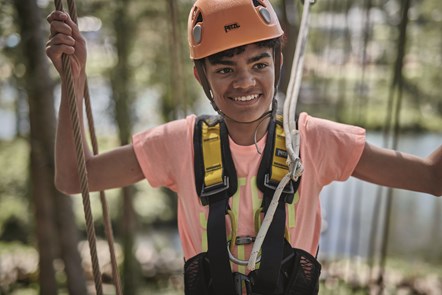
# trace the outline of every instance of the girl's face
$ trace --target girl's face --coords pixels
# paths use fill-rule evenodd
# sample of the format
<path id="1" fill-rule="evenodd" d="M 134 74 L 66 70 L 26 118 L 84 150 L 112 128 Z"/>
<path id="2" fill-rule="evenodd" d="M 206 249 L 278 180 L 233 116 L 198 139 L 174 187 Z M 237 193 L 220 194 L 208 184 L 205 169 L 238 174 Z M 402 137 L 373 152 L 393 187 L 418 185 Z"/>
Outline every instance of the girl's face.
<path id="1" fill-rule="evenodd" d="M 244 51 L 231 57 L 224 57 L 213 63 L 206 59 L 205 64 L 206 75 L 210 85 L 214 101 L 218 108 L 227 116 L 237 121 L 244 122 L 254 121 L 270 109 L 274 93 L 274 83 L 275 75 L 274 70 L 273 49 L 265 47 L 260 47 L 254 44 L 246 45 Z"/>

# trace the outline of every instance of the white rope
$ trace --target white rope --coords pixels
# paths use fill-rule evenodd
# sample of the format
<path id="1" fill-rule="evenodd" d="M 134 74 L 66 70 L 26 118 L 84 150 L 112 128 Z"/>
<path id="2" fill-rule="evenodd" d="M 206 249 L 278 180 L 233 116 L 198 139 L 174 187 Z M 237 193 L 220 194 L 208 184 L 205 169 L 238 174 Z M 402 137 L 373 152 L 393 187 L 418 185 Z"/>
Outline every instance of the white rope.
<path id="1" fill-rule="evenodd" d="M 299 95 L 303 71 L 305 47 L 307 42 L 308 30 L 310 15 L 310 7 L 315 1 L 309 0 L 305 0 L 297 43 L 293 61 L 286 99 L 284 103 L 283 118 L 283 122 L 286 139 L 286 147 L 288 154 L 287 163 L 289 167 L 289 171 L 280 182 L 274 194 L 256 238 L 253 246 L 247 267 L 249 271 L 254 271 L 258 255 L 275 213 L 282 191 L 292 178 L 295 182 L 301 175 L 304 170 L 299 157 L 300 147 L 300 136 L 296 126 L 296 108 Z"/>
<path id="2" fill-rule="evenodd" d="M 304 59 L 309 26 L 311 0 L 306 0 L 304 4 L 304 8 L 295 52 L 291 72 L 286 98 L 284 104 L 283 115 L 284 121 L 283 121 L 286 140 L 286 146 L 288 154 L 288 164 L 292 178 L 296 181 L 302 173 L 303 169 L 299 157 L 299 142 L 300 144 L 299 132 L 296 125 L 296 108 L 300 90 L 303 71 Z"/>
<path id="3" fill-rule="evenodd" d="M 256 237 L 249 260 L 247 267 L 250 271 L 254 271 L 259 252 L 272 220 L 278 205 L 280 196 L 285 187 L 290 180 L 290 175 L 288 172 L 283 178 L 276 189 L 273 197 L 268 209 L 266 213 L 262 224 Z"/>

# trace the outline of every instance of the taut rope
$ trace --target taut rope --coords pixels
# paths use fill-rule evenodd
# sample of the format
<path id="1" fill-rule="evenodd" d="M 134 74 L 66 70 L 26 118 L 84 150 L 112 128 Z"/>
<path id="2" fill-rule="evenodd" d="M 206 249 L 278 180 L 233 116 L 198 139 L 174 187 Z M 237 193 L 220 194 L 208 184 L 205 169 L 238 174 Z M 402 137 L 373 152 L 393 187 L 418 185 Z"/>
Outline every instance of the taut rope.
<path id="1" fill-rule="evenodd" d="M 102 282 L 96 246 L 96 238 L 94 226 L 94 221 L 91 209 L 88 180 L 82 138 L 80 120 L 77 107 L 72 75 L 70 60 L 69 56 L 63 54 L 62 58 L 63 70 L 66 74 L 66 83 L 68 94 L 69 109 L 70 117 L 74 134 L 74 141 L 76 150 L 78 174 L 80 179 L 80 183 L 85 217 L 86 221 L 87 235 L 90 251 L 95 287 L 97 295 L 103 295 Z M 100 198 L 102 207 L 105 230 L 108 243 L 111 261 L 113 280 L 116 290 L 116 295 L 121 295 L 121 284 L 115 254 L 113 235 L 107 201 L 104 191 L 100 191 Z M 94 125 L 87 80 L 85 82 L 84 96 L 86 112 L 88 123 L 91 142 L 94 155 L 98 155 L 98 147 Z M 68 0 L 69 13 L 73 21 L 77 24 L 77 12 L 74 0 Z M 63 11 L 63 5 L 61 0 L 54 0 L 56 10 Z"/>
<path id="2" fill-rule="evenodd" d="M 247 267 L 251 271 L 255 269 L 256 261 L 263 242 L 274 216 L 282 191 L 291 179 L 296 181 L 301 175 L 304 170 L 299 157 L 300 147 L 300 138 L 295 119 L 296 113 L 296 107 L 301 85 L 303 66 L 304 62 L 305 48 L 307 42 L 310 14 L 310 6 L 315 3 L 315 0 L 302 0 L 304 5 L 299 33 L 293 62 L 291 72 L 283 113 L 283 122 L 286 139 L 286 146 L 288 154 L 287 163 L 289 167 L 289 171 L 280 182 L 275 192 L 256 238 Z"/>

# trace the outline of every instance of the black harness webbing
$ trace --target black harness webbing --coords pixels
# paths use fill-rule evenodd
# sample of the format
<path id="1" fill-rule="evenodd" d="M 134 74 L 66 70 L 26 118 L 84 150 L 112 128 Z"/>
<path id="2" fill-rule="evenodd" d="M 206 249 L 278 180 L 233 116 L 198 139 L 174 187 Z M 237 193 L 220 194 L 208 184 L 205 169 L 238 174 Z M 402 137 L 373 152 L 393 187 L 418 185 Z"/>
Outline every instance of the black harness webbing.
<path id="1" fill-rule="evenodd" d="M 260 268 L 256 272 L 256 278 L 254 281 L 254 290 L 261 294 L 272 294 L 276 288 L 279 277 L 281 264 L 283 257 L 285 221 L 286 215 L 284 202 L 280 202 L 278 206 L 269 229 L 262 245 L 262 255 Z"/>
<path id="2" fill-rule="evenodd" d="M 228 200 L 237 191 L 237 177 L 229 146 L 228 132 L 224 122 L 219 116 L 215 117 L 206 116 L 197 118 L 194 135 L 194 145 L 195 159 L 194 163 L 196 188 L 203 205 L 209 205 L 209 213 L 207 227 L 208 250 L 207 255 L 209 262 L 210 277 L 212 281 L 212 293 L 221 295 L 238 294 L 235 290 L 234 277 L 231 270 L 227 244 L 225 216 L 228 208 Z M 253 292 L 259 294 L 273 294 L 278 283 L 281 265 L 283 259 L 285 242 L 284 235 L 286 218 L 285 203 L 291 203 L 299 183 L 299 179 L 297 183 L 291 181 L 283 191 L 276 211 L 262 247 L 262 257 L 259 269 L 250 274 L 250 280 L 253 286 Z M 275 147 L 276 141 L 276 135 L 277 122 L 273 119 L 269 125 L 266 145 L 257 178 L 257 186 L 263 193 L 263 201 L 262 206 L 264 214 L 266 212 L 278 183 L 272 175 L 272 166 L 284 166 L 287 155 L 284 148 Z M 221 156 L 215 155 L 220 152 L 215 149 L 221 147 Z M 204 150 L 208 153 L 213 152 L 215 156 L 204 154 Z M 275 157 L 280 157 L 279 161 L 275 164 Z"/>
<path id="3" fill-rule="evenodd" d="M 262 294 L 273 294 L 279 279 L 280 269 L 284 251 L 284 234 L 286 218 L 285 203 L 289 203 L 293 202 L 294 195 L 298 187 L 299 181 L 295 183 L 291 181 L 284 190 L 282 194 L 271 224 L 263 243 L 262 248 L 262 255 L 260 268 L 256 272 L 255 286 L 254 290 Z M 272 161 L 278 152 L 274 152 L 276 143 L 276 128 L 278 128 L 278 123 L 273 121 L 273 123 L 269 125 L 267 139 L 262 161 L 258 170 L 257 183 L 258 188 L 263 192 L 263 203 L 262 205 L 264 214 L 266 213 L 269 206 L 278 183 L 272 181 L 271 173 Z M 282 152 L 281 157 L 286 158 L 287 154 Z"/>
<path id="4" fill-rule="evenodd" d="M 226 227 L 225 218 L 228 206 L 228 199 L 237 191 L 237 181 L 236 172 L 230 152 L 227 129 L 223 121 L 216 117 L 203 117 L 196 123 L 194 137 L 195 157 L 194 166 L 196 178 L 195 180 L 198 195 L 204 205 L 209 205 L 209 213 L 207 225 L 207 231 L 208 249 L 207 254 L 210 264 L 210 275 L 214 287 L 213 290 L 214 294 L 225 295 L 235 294 L 235 289 L 227 247 Z M 211 140 L 220 142 L 222 154 L 222 163 L 217 163 L 222 165 L 222 181 L 208 186 L 205 182 L 205 172 L 214 170 L 218 168 L 204 167 L 203 150 L 203 140 L 200 132 L 204 126 L 208 128 L 219 124 L 219 137 Z"/>
<path id="5" fill-rule="evenodd" d="M 208 257 L 210 264 L 210 272 L 214 287 L 213 292 L 220 295 L 235 294 L 235 288 L 230 265 L 230 262 L 227 250 L 227 246 L 223 247 L 219 245 L 227 245 L 226 230 L 225 215 L 228 199 L 227 199 L 209 204 L 209 214 L 207 227 L 208 243 Z"/>

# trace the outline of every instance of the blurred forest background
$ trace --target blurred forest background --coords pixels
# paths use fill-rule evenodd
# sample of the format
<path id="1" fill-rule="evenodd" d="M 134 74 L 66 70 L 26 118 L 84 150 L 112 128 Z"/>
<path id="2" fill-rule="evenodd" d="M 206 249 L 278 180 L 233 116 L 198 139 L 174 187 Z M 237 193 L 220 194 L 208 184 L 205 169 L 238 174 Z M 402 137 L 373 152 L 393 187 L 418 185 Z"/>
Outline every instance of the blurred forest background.
<path id="1" fill-rule="evenodd" d="M 56 115 L 60 97 L 59 79 L 45 54 L 45 44 L 49 35 L 46 17 L 55 5 L 47 0 L 0 0 L 0 168 L 0 294 L 95 294 L 81 196 L 64 196 L 53 187 L 53 149 Z M 378 144 L 425 156 L 442 143 L 442 3 L 438 0 L 318 0 L 311 10 L 310 32 L 298 111 L 307 111 L 312 115 L 368 128 L 368 138 Z M 186 21 L 193 0 L 77 0 L 79 26 L 88 43 L 87 71 L 94 115 L 101 150 L 130 142 L 132 133 L 193 113 L 212 112 L 199 86 L 194 79 L 186 42 Z M 367 294 L 380 289 L 386 294 L 442 294 L 442 201 L 428 195 L 382 189 L 351 179 L 348 183 L 331 186 L 323 192 L 324 225 L 319 256 L 323 266 L 321 294 Z M 167 190 L 150 188 L 145 181 L 132 187 L 107 193 L 124 294 L 183 294 L 182 255 L 176 229 L 176 196 Z M 284 52 L 284 66 L 279 97 L 283 100 L 288 81 L 302 10 L 301 0 L 273 0 L 288 39 Z M 91 198 L 104 293 L 115 295 L 99 197 L 92 193 Z"/>

